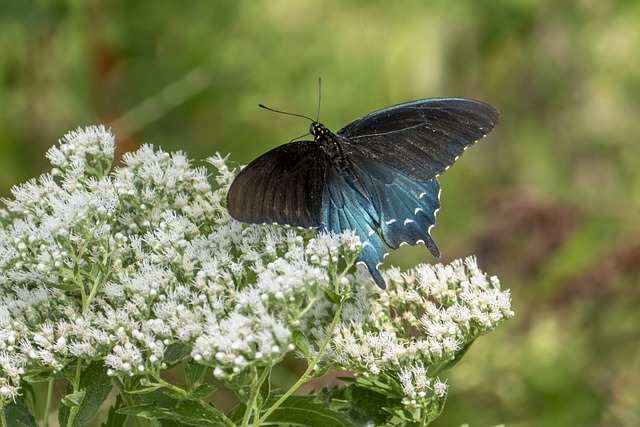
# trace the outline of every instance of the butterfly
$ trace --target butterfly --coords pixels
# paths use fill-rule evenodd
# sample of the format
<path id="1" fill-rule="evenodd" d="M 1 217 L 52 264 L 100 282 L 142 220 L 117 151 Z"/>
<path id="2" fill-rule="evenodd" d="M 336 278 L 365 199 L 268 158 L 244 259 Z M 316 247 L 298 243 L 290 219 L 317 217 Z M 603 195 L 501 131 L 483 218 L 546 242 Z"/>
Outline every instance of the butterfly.
<path id="1" fill-rule="evenodd" d="M 421 241 L 435 257 L 440 257 L 440 251 L 429 233 L 436 222 L 436 214 L 440 207 L 440 184 L 437 177 L 450 167 L 466 149 L 490 132 L 498 123 L 500 116 L 495 108 L 483 102 L 462 98 L 432 98 L 399 104 L 372 112 L 351 122 L 335 133 L 311 118 L 310 132 L 314 141 L 294 141 L 280 146 L 260 156 L 241 170 L 232 183 L 227 193 L 227 210 L 232 217 L 245 223 L 273 223 L 338 233 L 352 229 L 364 245 L 356 261 L 364 263 L 377 285 L 385 290 L 386 284 L 378 269 L 387 253 L 386 246 L 396 250 L 402 244 L 415 245 Z"/>

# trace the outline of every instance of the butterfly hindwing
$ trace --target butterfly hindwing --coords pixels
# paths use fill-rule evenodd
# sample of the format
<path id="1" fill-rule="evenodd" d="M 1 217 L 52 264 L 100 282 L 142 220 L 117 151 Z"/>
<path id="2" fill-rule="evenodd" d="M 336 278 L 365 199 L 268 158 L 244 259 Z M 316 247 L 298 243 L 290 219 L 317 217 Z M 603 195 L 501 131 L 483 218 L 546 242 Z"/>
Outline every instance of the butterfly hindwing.
<path id="1" fill-rule="evenodd" d="M 379 162 L 354 156 L 353 161 L 353 166 L 368 192 L 377 212 L 380 232 L 386 244 L 395 250 L 402 244 L 414 245 L 420 242 L 424 242 L 434 256 L 439 257 L 440 253 L 438 249 L 430 235 L 430 230 L 436 223 L 436 213 L 440 207 L 439 197 L 440 193 L 440 185 L 436 178 L 425 183 L 416 181 L 404 174 Z"/>
<path id="2" fill-rule="evenodd" d="M 418 182 L 404 176 L 394 182 L 393 188 L 395 191 L 382 201 L 381 234 L 389 247 L 396 249 L 403 244 L 414 245 L 422 241 L 436 258 L 441 254 L 429 232 L 436 222 L 436 213 L 440 206 L 439 199 L 440 187 L 437 177 L 426 183 Z"/>
<path id="3" fill-rule="evenodd" d="M 296 141 L 278 147 L 264 154 L 245 167 L 236 177 L 229 190 L 227 197 L 227 207 L 231 216 L 243 222 L 256 223 L 272 223 L 309 228 L 321 226 L 322 221 L 321 208 L 326 169 L 330 165 L 319 145 L 311 141 Z"/>
<path id="4" fill-rule="evenodd" d="M 335 166 L 327 169 L 327 185 L 324 193 L 323 216 L 324 229 L 338 233 L 345 230 L 353 230 L 365 245 L 356 262 L 364 262 L 379 287 L 385 288 L 385 283 L 378 270 L 378 266 L 383 260 L 387 252 L 385 244 L 396 250 L 401 244 L 414 245 L 423 241 L 434 256 L 439 257 L 440 253 L 430 234 L 430 230 L 435 224 L 435 215 L 440 206 L 439 200 L 440 186 L 436 178 L 426 183 L 413 180 L 400 172 L 389 168 L 378 162 L 356 156 L 349 161 L 354 174 L 341 173 Z"/>
<path id="5" fill-rule="evenodd" d="M 364 263 L 380 288 L 384 289 L 386 285 L 377 268 L 383 260 L 387 250 L 378 232 L 379 224 L 378 214 L 369 198 L 356 188 L 353 178 L 343 174 L 334 166 L 327 169 L 327 181 L 324 193 L 323 218 L 323 230 L 340 233 L 346 230 L 352 230 L 360 237 L 363 247 L 356 261 Z"/>
<path id="6" fill-rule="evenodd" d="M 453 164 L 465 149 L 480 139 L 493 129 L 499 120 L 499 113 L 491 106 L 482 102 L 464 98 L 435 98 L 406 103 L 382 109 L 368 114 L 348 124 L 337 133 L 344 147 L 345 154 L 349 156 L 356 155 L 382 162 L 404 173 L 414 180 L 425 182 L 435 178 Z"/>

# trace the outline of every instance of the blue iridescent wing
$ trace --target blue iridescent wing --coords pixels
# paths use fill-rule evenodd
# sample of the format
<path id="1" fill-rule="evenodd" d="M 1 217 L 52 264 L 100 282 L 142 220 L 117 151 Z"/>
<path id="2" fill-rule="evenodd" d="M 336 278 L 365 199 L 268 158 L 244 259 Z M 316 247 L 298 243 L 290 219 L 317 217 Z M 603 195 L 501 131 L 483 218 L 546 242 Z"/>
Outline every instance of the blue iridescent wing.
<path id="1" fill-rule="evenodd" d="M 364 263 L 380 288 L 384 289 L 386 285 L 378 269 L 387 253 L 385 244 L 394 249 L 403 244 L 413 245 L 423 242 L 434 256 L 439 257 L 440 253 L 430 234 L 431 228 L 435 225 L 436 213 L 440 206 L 439 200 L 440 188 L 439 182 L 435 179 L 425 183 L 416 181 L 404 174 L 378 162 L 356 157 L 349 160 L 354 174 L 345 174 L 333 167 L 327 169 L 327 182 L 323 198 L 323 229 L 339 233 L 345 230 L 353 230 L 364 244 L 362 251 L 356 261 Z"/>
<path id="2" fill-rule="evenodd" d="M 318 143 L 310 141 L 296 141 L 278 147 L 262 155 L 248 165 L 236 176 L 227 194 L 227 208 L 231 216 L 240 221 L 251 223 L 272 223 L 309 228 L 319 227 L 322 223 L 321 211 L 323 203 L 322 196 L 325 183 L 325 175 L 330 163 Z"/>
<path id="3" fill-rule="evenodd" d="M 427 182 L 436 177 L 453 164 L 463 151 L 490 132 L 499 121 L 499 113 L 495 108 L 483 102 L 460 98 L 434 98 L 396 105 L 370 113 L 350 123 L 336 133 L 343 145 L 345 155 L 349 156 L 358 155 L 364 158 L 375 160 L 388 165 L 417 181 Z"/>
<path id="4" fill-rule="evenodd" d="M 323 222 L 322 230 L 340 233 L 346 230 L 353 230 L 360 238 L 363 248 L 356 261 L 364 263 L 380 288 L 385 289 L 386 285 L 377 268 L 383 260 L 387 250 L 378 232 L 379 224 L 378 214 L 367 196 L 357 189 L 353 180 L 334 167 L 328 167 L 327 172 L 327 179 L 324 191 L 322 212 Z"/>
<path id="5" fill-rule="evenodd" d="M 436 257 L 440 257 L 440 252 L 430 235 L 430 231 L 436 222 L 436 214 L 440 207 L 440 184 L 436 178 L 426 182 L 419 182 L 402 173 L 379 162 L 368 159 L 353 156 L 351 160 L 356 173 L 366 189 L 377 213 L 380 232 L 386 244 L 395 250 L 402 244 L 414 245 L 421 242 L 425 244 L 432 254 Z"/>

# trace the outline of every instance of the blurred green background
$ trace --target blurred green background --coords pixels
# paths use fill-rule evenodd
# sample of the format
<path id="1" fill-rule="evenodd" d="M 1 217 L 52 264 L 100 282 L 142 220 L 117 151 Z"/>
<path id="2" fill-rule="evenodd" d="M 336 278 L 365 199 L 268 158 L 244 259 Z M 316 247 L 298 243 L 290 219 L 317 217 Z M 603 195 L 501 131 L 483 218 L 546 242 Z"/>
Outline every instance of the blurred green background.
<path id="1" fill-rule="evenodd" d="M 449 376 L 450 398 L 435 426 L 457 426 L 467 421 L 473 426 L 640 426 L 640 223 L 640 2 L 588 0 L 416 1 L 349 1 L 265 0 L 162 2 L 53 0 L 0 1 L 0 195 L 7 196 L 11 186 L 39 174 L 48 168 L 44 154 L 64 133 L 79 126 L 104 123 L 114 129 L 121 153 L 148 141 L 167 150 L 184 150 L 196 160 L 219 151 L 240 164 L 307 131 L 309 122 L 260 110 L 258 103 L 315 117 L 317 102 L 317 76 L 323 77 L 321 120 L 334 131 L 355 118 L 380 107 L 425 97 L 462 96 L 486 100 L 502 112 L 502 123 L 442 177 L 442 207 L 434 234 L 446 261 L 476 253 L 481 267 L 511 289 L 516 317 L 494 333 L 480 339 Z M 409 267 L 419 262 L 435 262 L 424 247 L 396 250 L 385 263 Z"/>

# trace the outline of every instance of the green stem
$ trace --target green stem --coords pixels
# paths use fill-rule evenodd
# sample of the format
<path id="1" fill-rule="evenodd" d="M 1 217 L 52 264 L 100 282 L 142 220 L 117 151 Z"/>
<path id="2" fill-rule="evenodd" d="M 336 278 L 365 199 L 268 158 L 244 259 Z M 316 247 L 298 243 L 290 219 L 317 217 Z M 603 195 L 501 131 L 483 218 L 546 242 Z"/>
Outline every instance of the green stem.
<path id="1" fill-rule="evenodd" d="M 255 418 L 256 422 L 260 421 L 259 420 L 259 411 L 260 409 L 257 405 L 257 399 L 263 384 L 269 377 L 272 367 L 272 366 L 264 369 L 260 377 L 256 386 L 256 392 L 254 393 L 253 402 Z M 255 424 L 253 425 L 257 426 L 260 424 Z"/>
<path id="2" fill-rule="evenodd" d="M 104 273 L 100 272 L 94 280 L 91 289 L 90 293 L 83 304 L 84 304 L 84 309 L 87 310 L 104 283 L 105 283 L 109 273 Z M 105 270 L 110 270 L 110 258 L 108 258 L 106 263 Z"/>
<path id="3" fill-rule="evenodd" d="M 83 309 L 87 310 L 99 291 L 110 276 L 111 264 L 111 257 L 115 252 L 115 248 L 106 255 L 102 264 L 104 266 L 104 270 L 99 272 L 93 281 L 89 295 L 85 297 L 85 293 L 83 293 Z"/>
<path id="4" fill-rule="evenodd" d="M 302 385 L 311 379 L 311 373 L 315 368 L 317 364 L 320 360 L 328 345 L 339 320 L 344 301 L 343 298 L 338 305 L 326 337 L 319 350 L 315 358 L 310 362 L 308 367 L 297 382 L 284 394 L 278 399 L 274 405 L 270 407 L 258 421 L 253 425 L 257 426 L 265 422 L 268 417 L 289 397 Z"/>
<path id="5" fill-rule="evenodd" d="M 47 395 L 45 405 L 44 414 L 43 427 L 48 427 L 48 416 L 50 412 L 53 396 L 54 377 L 53 379 L 53 377 L 48 380 Z"/>
<path id="6" fill-rule="evenodd" d="M 76 369 L 75 377 L 73 381 L 73 393 L 79 392 L 80 382 L 80 378 L 82 370 L 82 360 L 78 358 Z M 67 421 L 67 427 L 73 427 L 73 422 L 79 410 L 79 406 L 72 406 L 70 409 L 69 417 Z"/>
<path id="7" fill-rule="evenodd" d="M 0 427 L 7 427 L 7 423 L 4 404 L 0 404 Z M 46 413 L 45 415 L 45 420 L 46 418 Z"/>
<path id="8" fill-rule="evenodd" d="M 263 371 L 259 378 L 254 382 L 252 395 L 247 405 L 247 409 L 245 412 L 242 422 L 242 426 L 248 426 L 252 414 L 255 414 L 255 422 L 258 422 L 260 408 L 258 407 L 257 403 L 261 388 L 264 382 L 268 378 L 271 368 L 272 367 L 266 367 Z M 255 366 L 252 370 L 253 377 L 255 378 L 257 372 L 256 371 Z M 254 427 L 255 426 L 259 425 L 254 423 Z"/>
<path id="9" fill-rule="evenodd" d="M 297 315 L 297 319 L 299 319 L 303 318 L 306 313 L 312 308 L 315 303 L 319 298 L 318 296 L 317 296 L 312 299 L 309 302 L 305 308 L 301 310 L 299 314 Z"/>
<path id="10" fill-rule="evenodd" d="M 80 282 L 78 287 L 81 295 L 82 305 L 82 309 L 83 313 L 86 312 L 87 308 L 87 298 L 83 283 Z"/>
<path id="11" fill-rule="evenodd" d="M 187 392 L 183 389 L 165 381 L 158 375 L 153 375 L 154 378 L 160 386 L 167 388 L 181 395 L 186 396 Z"/>
<path id="12" fill-rule="evenodd" d="M 250 399 L 246 406 L 246 409 L 243 417 L 242 424 L 243 427 L 248 426 L 249 420 L 252 414 L 255 409 L 255 401 L 257 398 L 258 388 L 254 386 L 254 390 Z M 256 370 L 253 366 L 251 373 L 254 380 L 256 376 Z"/>
<path id="13" fill-rule="evenodd" d="M 119 393 L 128 408 L 134 406 L 134 401 L 132 396 L 126 392 L 126 387 L 121 380 L 116 378 L 116 384 L 119 390 Z M 133 417 L 127 417 L 132 420 L 135 426 L 142 427 L 142 422 L 140 418 L 135 416 Z"/>

